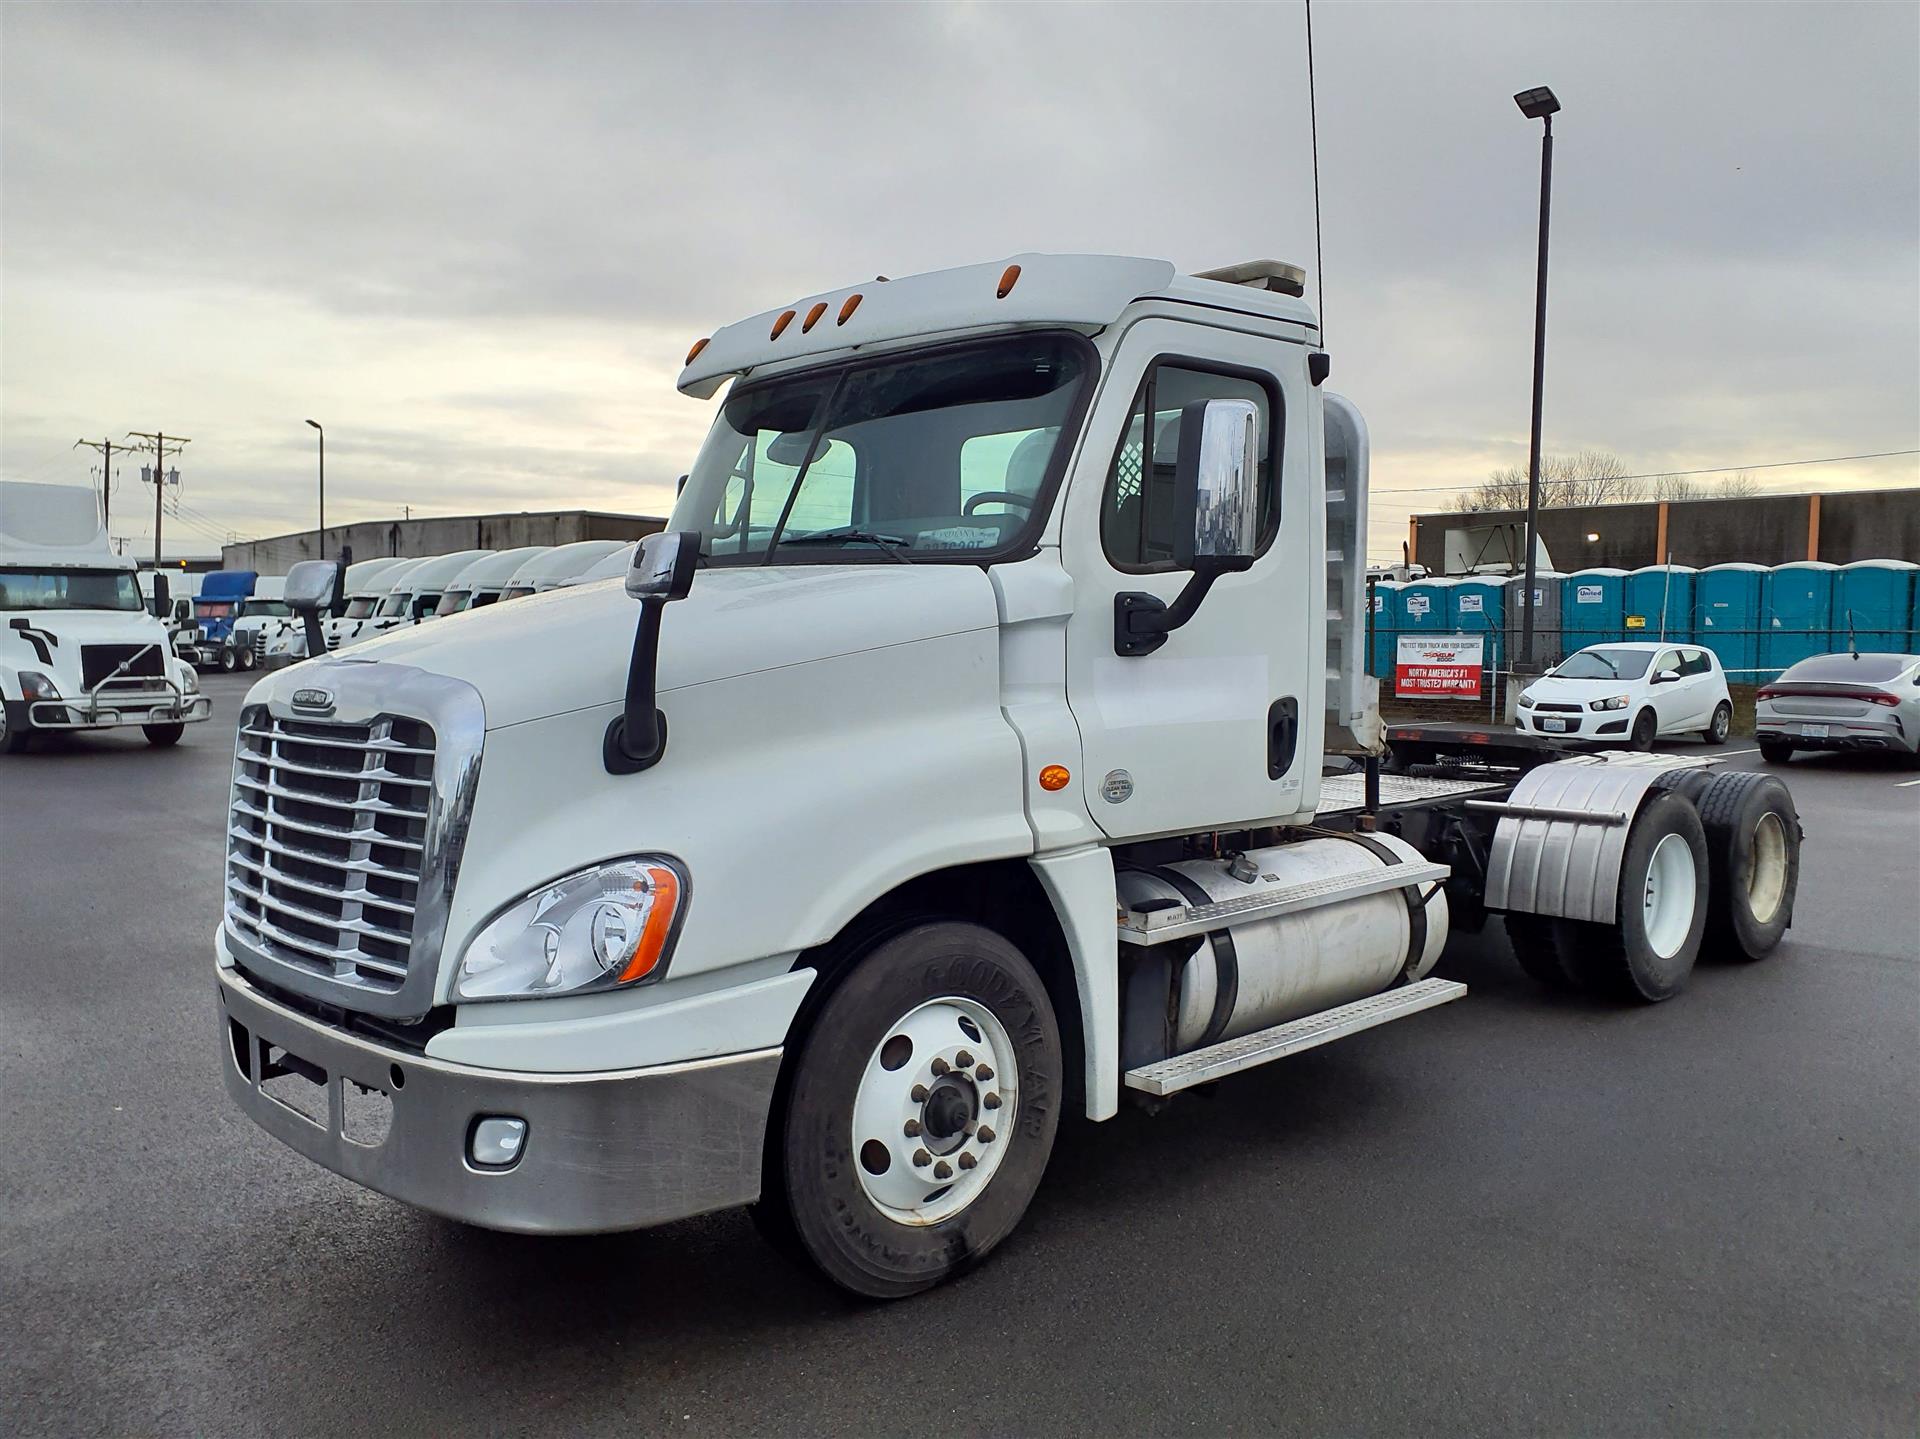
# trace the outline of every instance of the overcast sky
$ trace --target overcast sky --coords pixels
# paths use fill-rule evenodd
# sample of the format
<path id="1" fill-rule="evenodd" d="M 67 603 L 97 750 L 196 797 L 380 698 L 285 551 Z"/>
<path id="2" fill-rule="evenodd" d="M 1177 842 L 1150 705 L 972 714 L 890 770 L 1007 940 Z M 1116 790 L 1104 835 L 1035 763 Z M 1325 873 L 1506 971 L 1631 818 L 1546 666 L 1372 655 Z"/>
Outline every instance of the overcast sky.
<path id="1" fill-rule="evenodd" d="M 1162 255 L 1189 270 L 1265 255 L 1314 264 L 1303 10 L 1298 5 L 1184 6 L 56 6 L 0 6 L 0 474 L 82 482 L 97 459 L 72 440 L 159 428 L 187 435 L 181 551 L 314 523 L 312 416 L 328 425 L 328 521 L 576 506 L 663 513 L 712 412 L 671 385 L 693 338 L 812 290 L 1036 250 Z M 1515 90 L 1548 83 L 1559 92 L 1546 428 L 1548 451 L 1607 448 L 1639 472 L 1749 464 L 1920 447 L 1920 6 L 1890 5 L 1350 5 L 1316 5 L 1328 339 L 1335 386 L 1359 402 L 1373 429 L 1376 555 L 1397 551 L 1405 515 L 1526 456 L 1539 129 L 1513 108 Z M 1920 483 L 1910 457 L 1757 473 L 1770 490 Z M 118 485 L 114 531 L 151 546 L 151 504 L 133 477 Z"/>

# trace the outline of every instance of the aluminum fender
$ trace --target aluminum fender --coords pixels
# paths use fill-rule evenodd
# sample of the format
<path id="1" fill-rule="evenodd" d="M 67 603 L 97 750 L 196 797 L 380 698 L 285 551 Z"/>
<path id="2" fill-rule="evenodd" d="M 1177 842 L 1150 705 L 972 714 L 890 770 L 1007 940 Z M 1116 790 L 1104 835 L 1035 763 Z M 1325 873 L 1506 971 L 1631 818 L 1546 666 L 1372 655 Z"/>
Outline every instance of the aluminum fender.
<path id="1" fill-rule="evenodd" d="M 687 916 L 668 970 L 672 979 L 803 949 L 828 939 L 871 900 L 920 873 L 971 861 L 1030 856 L 1035 846 L 1022 806 L 1022 749 L 1000 710 L 996 630 L 990 626 L 687 686 L 660 695 L 669 731 L 663 760 L 640 774 L 611 777 L 602 766 L 603 733 L 620 706 L 601 704 L 490 731 L 442 960 L 439 993 L 445 998 L 463 945 L 494 912 L 555 877 L 625 854 L 658 850 L 682 860 L 690 876 Z M 646 1003 L 645 986 L 604 1003 Z M 680 618 L 677 604 L 666 615 L 664 631 Z M 986 596 L 986 578 L 968 572 Z"/>
<path id="2" fill-rule="evenodd" d="M 1485 901 L 1488 910 L 1543 914 L 1607 924 L 1614 923 L 1621 861 L 1633 819 L 1656 777 L 1672 769 L 1698 767 L 1701 761 L 1667 755 L 1610 753 L 1569 758 L 1530 770 L 1505 801 L 1469 806 L 1485 809 L 1560 811 L 1554 818 L 1505 813 L 1497 825 L 1489 856 Z"/>

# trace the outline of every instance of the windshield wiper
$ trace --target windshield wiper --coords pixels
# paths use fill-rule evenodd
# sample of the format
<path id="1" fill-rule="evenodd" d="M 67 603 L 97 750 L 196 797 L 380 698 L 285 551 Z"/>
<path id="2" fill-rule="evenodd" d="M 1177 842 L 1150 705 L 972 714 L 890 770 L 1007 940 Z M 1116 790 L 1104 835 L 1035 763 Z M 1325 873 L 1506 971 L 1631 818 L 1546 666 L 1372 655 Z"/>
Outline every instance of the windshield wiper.
<path id="1" fill-rule="evenodd" d="M 911 547 L 911 542 L 903 537 L 856 529 L 848 528 L 797 535 L 781 535 L 769 549 L 769 553 L 777 544 L 786 543 L 801 547 L 816 545 L 842 545 L 852 543 L 869 543 L 879 548 L 891 558 L 910 565 L 914 561 L 904 551 Z"/>

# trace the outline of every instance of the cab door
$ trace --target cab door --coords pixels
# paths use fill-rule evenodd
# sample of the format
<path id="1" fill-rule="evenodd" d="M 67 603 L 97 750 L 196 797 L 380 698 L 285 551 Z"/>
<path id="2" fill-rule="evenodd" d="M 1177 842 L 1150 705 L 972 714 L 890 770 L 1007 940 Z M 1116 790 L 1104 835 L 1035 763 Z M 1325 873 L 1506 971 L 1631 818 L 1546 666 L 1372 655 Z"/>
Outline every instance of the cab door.
<path id="1" fill-rule="evenodd" d="M 1062 559 L 1075 584 L 1068 634 L 1068 699 L 1083 738 L 1083 792 L 1095 823 L 1113 839 L 1202 831 L 1297 817 L 1316 803 L 1323 714 L 1325 623 L 1313 606 L 1322 570 L 1310 561 L 1326 523 L 1308 471 L 1319 463 L 1320 399 L 1305 375 L 1304 346 L 1162 319 L 1145 319 L 1129 329 L 1111 365 L 1075 466 L 1062 519 Z M 1251 400 L 1259 413 L 1260 541 L 1251 568 L 1219 577 L 1192 618 L 1149 654 L 1117 652 L 1116 599 L 1150 594 L 1171 607 L 1192 575 L 1175 567 L 1176 535 L 1195 518 L 1179 511 L 1174 482 L 1185 407 L 1210 399 Z"/>

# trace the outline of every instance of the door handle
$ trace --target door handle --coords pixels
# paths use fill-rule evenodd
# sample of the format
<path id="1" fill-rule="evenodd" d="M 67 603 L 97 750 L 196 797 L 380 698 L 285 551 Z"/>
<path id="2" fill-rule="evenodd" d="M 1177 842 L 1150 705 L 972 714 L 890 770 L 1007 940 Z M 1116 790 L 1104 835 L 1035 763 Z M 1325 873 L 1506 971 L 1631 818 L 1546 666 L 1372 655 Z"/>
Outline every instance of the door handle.
<path id="1" fill-rule="evenodd" d="M 1268 776 L 1270 780 L 1279 780 L 1292 768 L 1299 737 L 1298 702 L 1291 696 L 1274 702 L 1269 710 L 1267 719 L 1269 735 L 1268 756 Z"/>

